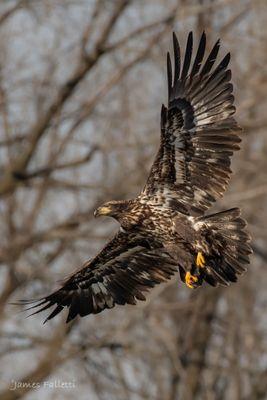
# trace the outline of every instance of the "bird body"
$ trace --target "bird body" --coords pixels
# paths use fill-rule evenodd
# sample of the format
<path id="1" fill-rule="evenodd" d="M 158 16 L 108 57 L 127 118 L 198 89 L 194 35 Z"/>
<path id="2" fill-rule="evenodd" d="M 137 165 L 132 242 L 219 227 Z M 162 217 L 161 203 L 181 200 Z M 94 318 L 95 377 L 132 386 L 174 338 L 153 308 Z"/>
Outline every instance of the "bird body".
<path id="1" fill-rule="evenodd" d="M 81 269 L 72 274 L 57 291 L 36 301 L 23 301 L 24 305 L 33 303 L 30 308 L 37 308 L 36 314 L 52 306 L 56 306 L 46 320 L 51 319 L 65 308 L 69 308 L 67 322 L 76 317 L 100 312 L 117 304 L 135 304 L 139 300 L 145 300 L 145 292 L 157 284 L 166 281 L 179 269 L 181 280 L 190 288 L 200 287 L 204 281 L 213 286 L 226 285 L 237 280 L 237 276 L 245 271 L 251 251 L 249 235 L 246 230 L 246 223 L 240 216 L 240 209 L 234 208 L 214 214 L 207 214 L 207 211 L 215 201 L 223 195 L 229 182 L 231 157 L 239 147 L 241 130 L 233 117 L 235 111 L 233 89 L 231 82 L 231 72 L 228 68 L 230 57 L 229 52 L 214 68 L 220 45 L 218 40 L 204 61 L 206 46 L 206 34 L 202 34 L 193 60 L 193 34 L 189 32 L 182 64 L 180 47 L 175 34 L 173 36 L 174 58 L 174 69 L 168 52 L 167 58 L 168 104 L 161 109 L 161 129 L 160 146 L 143 190 L 135 199 L 107 202 L 95 211 L 95 216 L 109 216 L 114 218 L 120 223 L 120 230 L 98 255 L 84 264 Z"/>

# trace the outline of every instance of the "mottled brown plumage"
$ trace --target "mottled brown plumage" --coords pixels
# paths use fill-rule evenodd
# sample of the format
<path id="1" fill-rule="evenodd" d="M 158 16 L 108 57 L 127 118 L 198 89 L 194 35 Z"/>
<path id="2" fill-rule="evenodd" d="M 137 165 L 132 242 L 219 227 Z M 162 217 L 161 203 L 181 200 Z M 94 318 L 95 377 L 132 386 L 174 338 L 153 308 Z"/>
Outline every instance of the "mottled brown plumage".
<path id="1" fill-rule="evenodd" d="M 234 151 L 239 150 L 240 130 L 233 117 L 235 111 L 231 80 L 231 72 L 228 68 L 230 57 L 229 53 L 214 67 L 220 46 L 218 40 L 204 62 L 206 42 L 205 32 L 201 37 L 193 62 L 193 34 L 189 33 L 183 63 L 181 63 L 180 49 L 175 33 L 173 37 L 174 55 L 174 70 L 168 53 L 167 60 L 168 92 L 168 106 L 162 106 L 161 117 L 161 137 L 160 146 L 144 189 L 138 197 L 132 200 L 108 202 L 95 211 L 95 216 L 107 215 L 116 219 L 121 225 L 120 232 L 101 251 L 95 258 L 85 263 L 81 269 L 68 278 L 62 286 L 50 295 L 36 301 L 31 308 L 37 307 L 37 313 L 53 306 L 56 306 L 46 320 L 51 319 L 66 307 L 69 308 L 67 322 L 76 317 L 100 312 L 117 304 L 136 304 L 136 300 L 145 300 L 145 292 L 152 287 L 167 280 L 179 269 L 181 278 L 190 287 L 198 287 L 205 281 L 214 286 L 218 284 L 226 285 L 237 280 L 237 275 L 246 270 L 244 264 L 249 263 L 249 236 L 245 230 L 245 222 L 240 216 L 240 211 L 236 208 L 206 216 L 205 211 L 225 192 L 231 174 L 230 159 Z M 22 302 L 28 304 L 33 301 Z"/>

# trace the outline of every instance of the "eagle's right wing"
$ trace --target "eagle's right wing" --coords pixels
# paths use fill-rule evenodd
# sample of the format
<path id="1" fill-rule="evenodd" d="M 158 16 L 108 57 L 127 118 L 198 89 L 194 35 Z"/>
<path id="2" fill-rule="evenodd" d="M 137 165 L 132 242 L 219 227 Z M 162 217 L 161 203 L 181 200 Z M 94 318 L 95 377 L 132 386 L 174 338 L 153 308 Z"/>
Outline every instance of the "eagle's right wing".
<path id="1" fill-rule="evenodd" d="M 118 304 L 136 304 L 136 300 L 145 300 L 144 292 L 158 284 L 169 279 L 177 271 L 177 267 L 173 260 L 168 254 L 164 248 L 152 246 L 152 243 L 148 240 L 134 235 L 130 235 L 120 232 L 111 240 L 93 260 L 87 262 L 80 270 L 69 277 L 65 282 L 62 287 L 51 294 L 35 301 L 21 301 L 20 304 L 33 305 L 27 309 L 39 307 L 33 314 L 43 311 L 55 305 L 54 310 L 48 316 L 45 321 L 49 320 L 62 311 L 65 307 L 69 309 L 68 314 L 67 323 L 78 315 L 83 316 L 90 314 L 96 314 L 107 308 L 111 308 Z"/>
<path id="2" fill-rule="evenodd" d="M 191 31 L 188 37 L 183 64 L 181 66 L 180 49 L 175 33 L 173 38 L 174 48 L 174 73 L 172 69 L 170 56 L 168 53 L 167 62 L 168 88 L 168 107 L 162 106 L 161 125 L 161 141 L 159 150 L 142 194 L 146 201 L 156 202 L 160 205 L 170 207 L 189 215 L 200 215 L 225 192 L 230 176 L 230 160 L 234 151 L 239 149 L 240 139 L 238 135 L 240 129 L 232 116 L 235 112 L 233 91 L 233 86 L 230 82 L 231 78 L 231 72 L 228 66 L 230 59 L 229 52 L 214 69 L 214 65 L 220 46 L 218 40 L 204 62 L 206 43 L 205 32 L 201 37 L 195 58 L 192 63 L 193 36 Z"/>

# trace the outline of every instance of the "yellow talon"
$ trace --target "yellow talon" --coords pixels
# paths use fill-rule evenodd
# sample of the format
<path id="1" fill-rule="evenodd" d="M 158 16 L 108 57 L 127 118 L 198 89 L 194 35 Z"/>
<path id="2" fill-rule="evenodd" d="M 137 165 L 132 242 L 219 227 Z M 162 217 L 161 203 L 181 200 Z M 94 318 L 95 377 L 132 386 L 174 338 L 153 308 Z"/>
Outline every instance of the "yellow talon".
<path id="1" fill-rule="evenodd" d="M 202 253 L 200 252 L 198 252 L 196 260 L 196 265 L 199 267 L 203 268 L 205 265 L 205 259 Z"/>
<path id="2" fill-rule="evenodd" d="M 197 277 L 193 275 L 188 271 L 189 272 L 186 272 L 185 278 L 185 282 L 188 287 L 192 289 L 194 288 L 193 284 L 198 281 L 198 278 Z"/>

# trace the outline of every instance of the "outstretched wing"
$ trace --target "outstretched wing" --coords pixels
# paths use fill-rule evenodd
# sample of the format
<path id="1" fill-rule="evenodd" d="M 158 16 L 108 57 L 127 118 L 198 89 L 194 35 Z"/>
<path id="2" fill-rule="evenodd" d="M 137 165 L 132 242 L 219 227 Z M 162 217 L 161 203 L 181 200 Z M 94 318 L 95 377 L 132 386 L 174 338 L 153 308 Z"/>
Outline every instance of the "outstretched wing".
<path id="1" fill-rule="evenodd" d="M 219 41 L 216 42 L 205 62 L 203 62 L 206 45 L 206 37 L 204 32 L 201 37 L 194 61 L 191 63 L 193 47 L 193 37 L 192 32 L 188 36 L 182 69 L 180 58 L 180 49 L 177 37 L 173 34 L 174 58 L 174 74 L 172 70 L 171 58 L 168 52 L 167 59 L 168 93 L 168 107 L 162 106 L 161 123 L 161 144 L 142 195 L 152 201 L 170 206 L 184 213 L 200 215 L 225 192 L 230 176 L 230 159 L 234 151 L 239 149 L 238 143 L 241 141 L 237 133 L 241 130 L 232 116 L 235 112 L 233 90 L 231 82 L 231 72 L 228 68 L 230 57 L 229 52 L 215 68 L 214 67 L 220 45 Z"/>
<path id="2" fill-rule="evenodd" d="M 151 248 L 151 243 L 144 239 L 133 235 L 132 236 L 122 233 L 118 233 L 103 249 L 93 260 L 88 262 L 77 272 L 68 278 L 60 289 L 47 296 L 36 301 L 21 301 L 22 304 L 33 304 L 29 309 L 39 307 L 32 315 L 45 310 L 55 305 L 55 307 L 51 314 L 46 318 L 45 322 L 54 317 L 66 307 L 69 309 L 67 320 L 69 322 L 78 315 L 83 316 L 90 314 L 96 314 L 107 308 L 111 308 L 118 304 L 136 304 L 136 300 L 145 300 L 144 292 L 158 284 L 168 279 L 177 271 L 177 267 L 164 248 L 158 247 Z"/>

